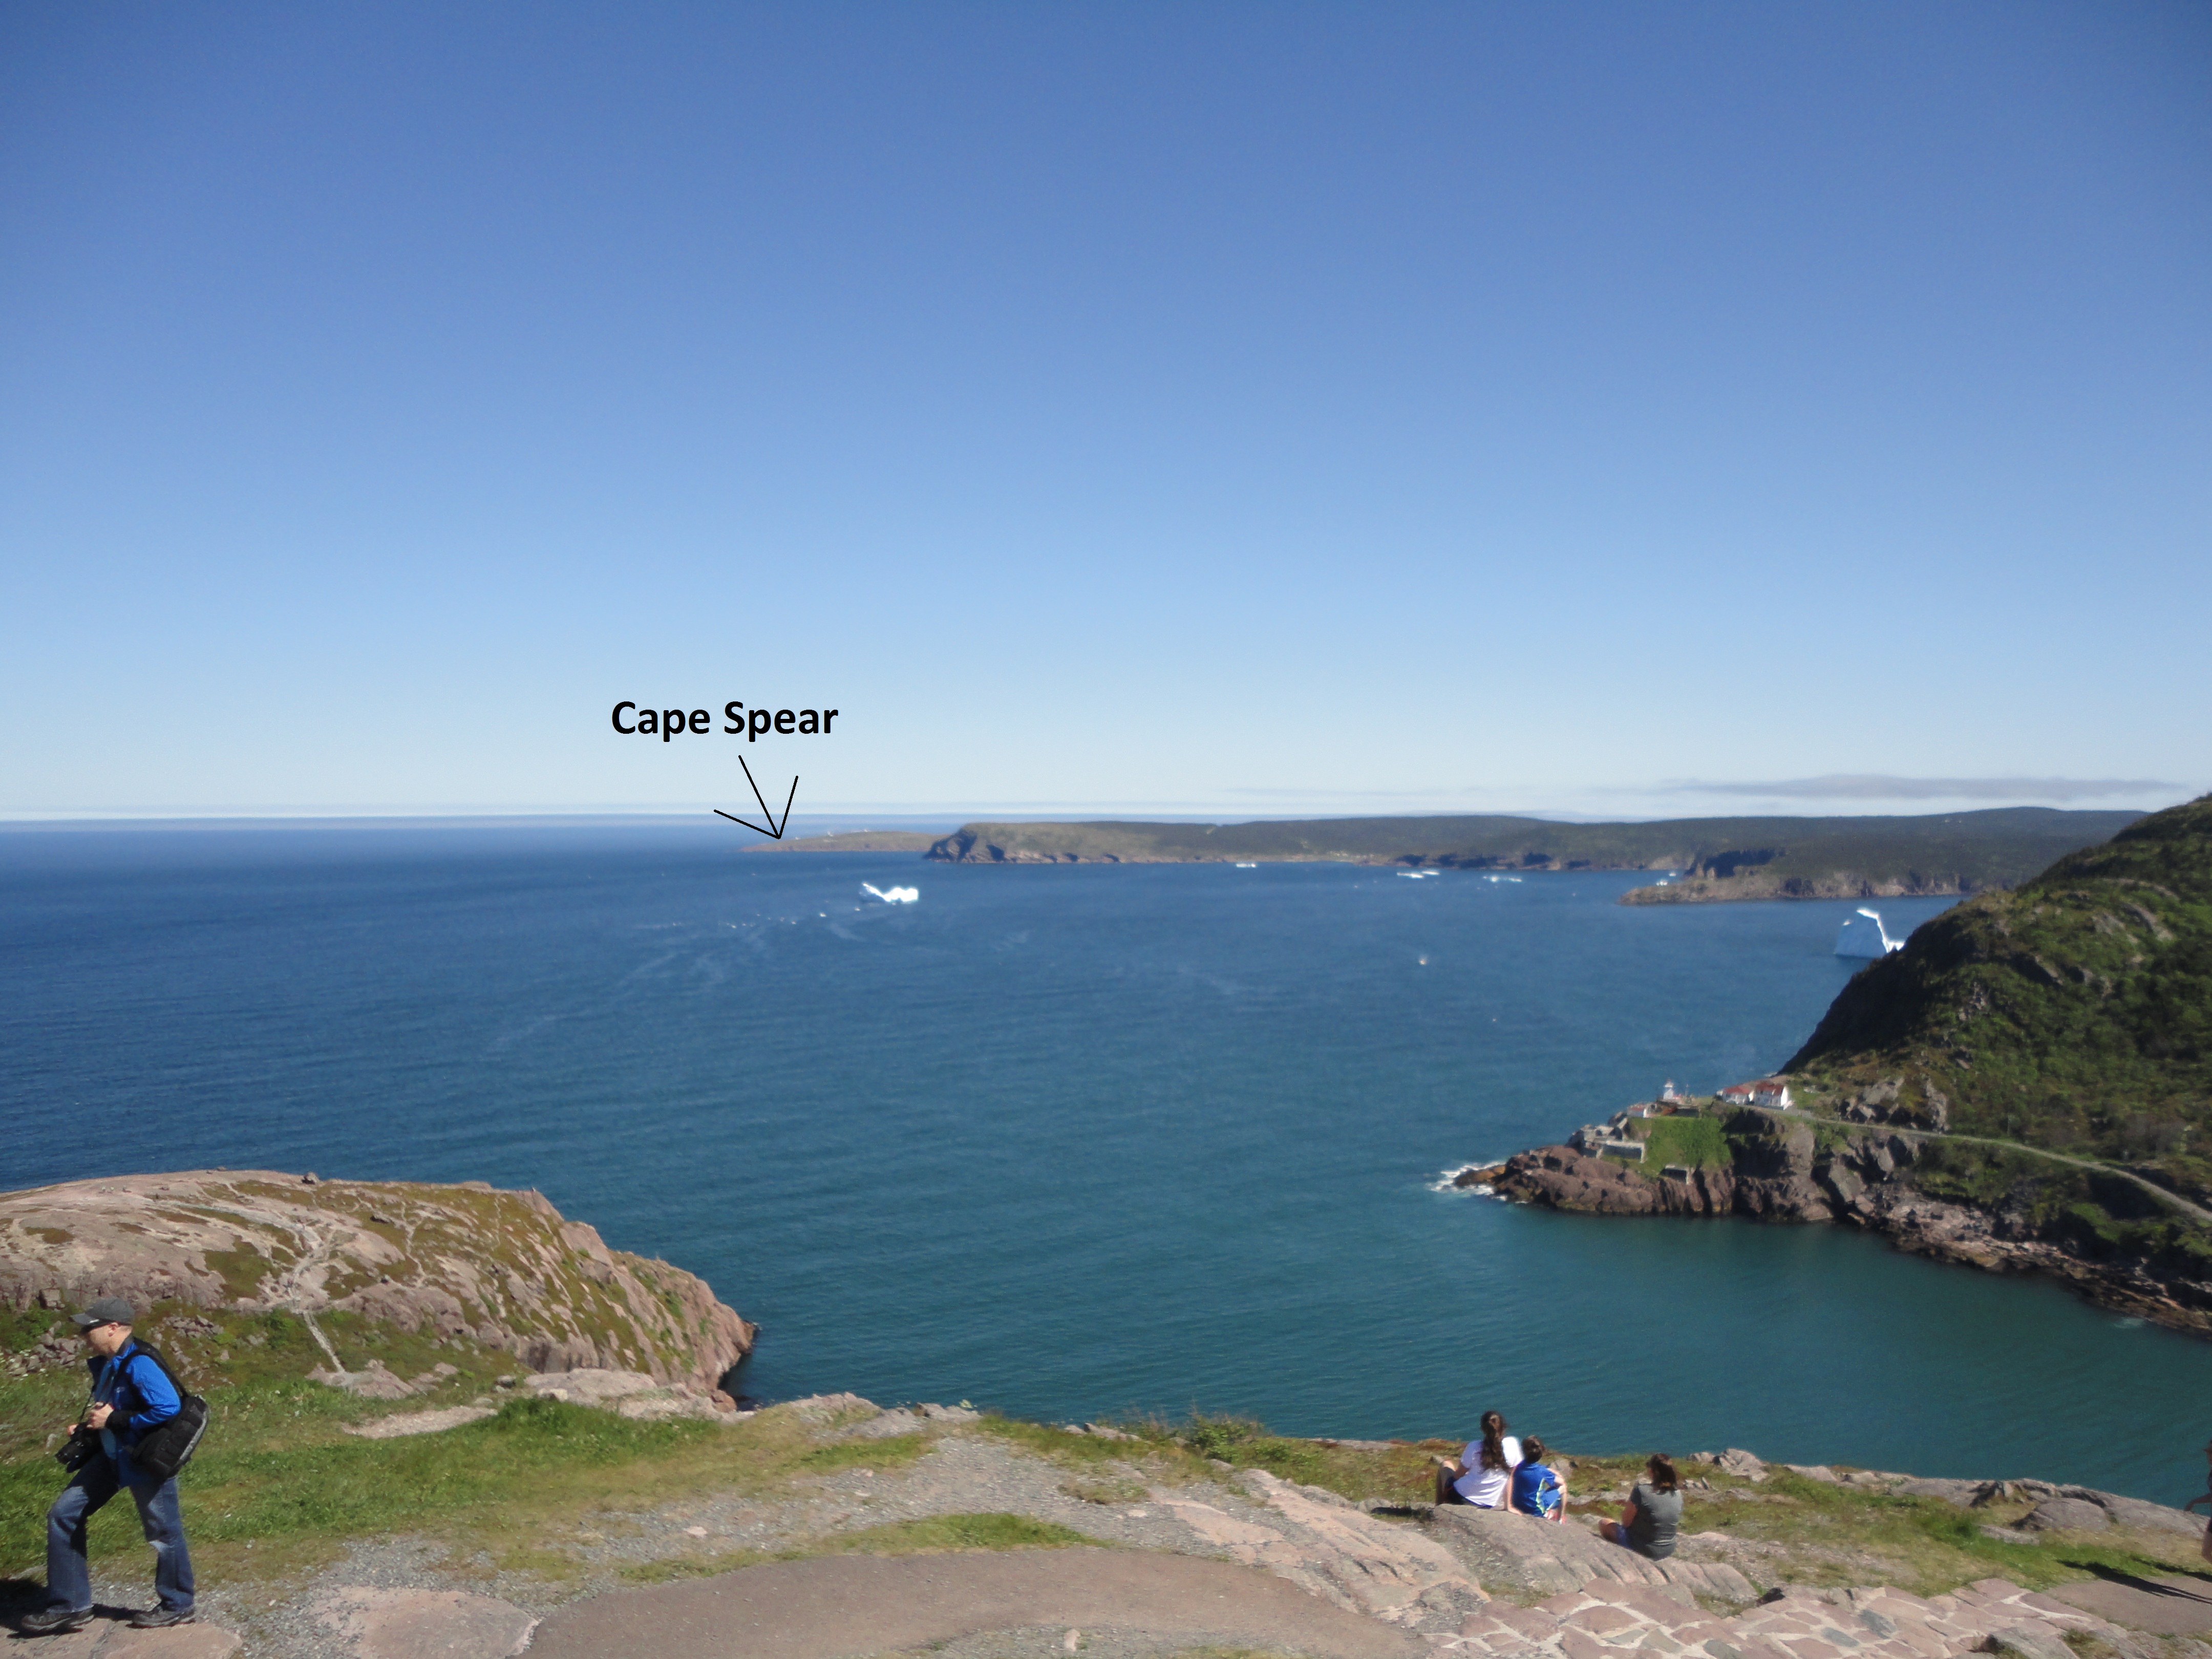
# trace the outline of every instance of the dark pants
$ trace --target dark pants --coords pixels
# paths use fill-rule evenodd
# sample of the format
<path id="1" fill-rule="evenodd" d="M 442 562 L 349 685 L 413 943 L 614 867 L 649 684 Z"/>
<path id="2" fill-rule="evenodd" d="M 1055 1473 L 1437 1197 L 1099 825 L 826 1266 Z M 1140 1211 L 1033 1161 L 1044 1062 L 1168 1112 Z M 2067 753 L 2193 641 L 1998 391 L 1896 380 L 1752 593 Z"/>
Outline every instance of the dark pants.
<path id="1" fill-rule="evenodd" d="M 49 1510 L 46 1573 L 49 1604 L 82 1610 L 93 1606 L 86 1542 L 88 1519 L 125 1487 L 116 1462 L 99 1454 L 76 1472 Z M 185 1539 L 177 1486 L 174 1479 L 156 1484 L 142 1480 L 127 1486 L 137 1505 L 146 1540 L 156 1552 L 155 1587 L 162 1607 L 179 1611 L 190 1610 L 194 1601 L 194 1579 Z"/>

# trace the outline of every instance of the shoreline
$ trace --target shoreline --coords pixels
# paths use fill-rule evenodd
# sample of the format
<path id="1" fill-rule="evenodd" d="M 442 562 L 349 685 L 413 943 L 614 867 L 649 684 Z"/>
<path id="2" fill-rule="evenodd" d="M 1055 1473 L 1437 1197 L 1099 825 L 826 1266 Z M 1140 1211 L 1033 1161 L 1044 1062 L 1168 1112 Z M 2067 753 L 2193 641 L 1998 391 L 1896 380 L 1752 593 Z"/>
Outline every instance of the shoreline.
<path id="1" fill-rule="evenodd" d="M 1567 1142 L 1526 1149 L 1493 1164 L 1462 1166 L 1446 1178 L 1456 1190 L 1583 1215 L 1846 1225 L 1881 1237 L 1902 1253 L 1998 1274 L 2033 1274 L 2052 1279 L 2094 1305 L 2199 1339 L 2212 1340 L 2212 1285 L 2124 1253 L 2099 1259 L 2003 1202 L 1989 1206 L 1922 1189 L 1913 1171 L 1957 1148 L 1998 1148 L 2004 1155 L 2056 1164 L 2072 1175 L 2126 1182 L 2192 1226 L 2212 1221 L 2203 1210 L 2134 1173 L 2022 1145 L 1896 1124 L 1820 1116 L 1802 1110 L 1747 1106 L 1722 1114 L 1708 1109 L 1639 1118 L 1631 1108 L 1602 1126 L 1586 1126 Z M 1728 1163 L 1667 1164 L 1650 1175 L 1622 1155 L 1642 1125 L 1719 1121 L 1733 1156 Z"/>

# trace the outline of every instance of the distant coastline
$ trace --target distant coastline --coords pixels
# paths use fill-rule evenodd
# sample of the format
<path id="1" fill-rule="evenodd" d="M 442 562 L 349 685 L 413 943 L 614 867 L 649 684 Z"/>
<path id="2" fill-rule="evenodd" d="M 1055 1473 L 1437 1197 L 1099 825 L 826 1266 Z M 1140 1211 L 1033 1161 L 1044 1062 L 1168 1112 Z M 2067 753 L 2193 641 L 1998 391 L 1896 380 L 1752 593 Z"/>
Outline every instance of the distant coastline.
<path id="1" fill-rule="evenodd" d="M 1327 861 L 1410 869 L 1499 872 L 1652 872 L 1661 878 L 1623 895 L 1622 902 L 1637 904 L 1961 895 L 2017 884 L 2070 850 L 2105 840 L 2142 817 L 2139 812 L 2011 808 L 1917 817 L 1741 817 L 1606 823 L 1569 823 L 1517 817 L 1421 817 L 1261 821 L 1227 824 L 1136 822 L 976 822 L 930 842 L 923 856 L 932 862 L 967 865 Z M 795 843 L 793 850 L 905 850 L 921 836 L 860 847 L 855 837 L 826 837 Z"/>

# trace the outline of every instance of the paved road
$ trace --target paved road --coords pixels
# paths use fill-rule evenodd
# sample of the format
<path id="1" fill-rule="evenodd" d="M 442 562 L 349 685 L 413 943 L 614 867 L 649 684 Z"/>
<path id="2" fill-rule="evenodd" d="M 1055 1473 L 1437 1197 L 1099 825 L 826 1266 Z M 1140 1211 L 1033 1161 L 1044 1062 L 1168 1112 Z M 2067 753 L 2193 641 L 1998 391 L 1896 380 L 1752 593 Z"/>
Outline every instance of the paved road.
<path id="1" fill-rule="evenodd" d="M 1328 1604 L 1267 1572 L 1210 1559 L 1133 1551 L 1077 1549 L 886 1557 L 842 1556 L 763 1565 L 723 1576 L 606 1594 L 562 1607 L 548 1617 L 532 1639 L 529 1659 L 844 1659 L 1024 1627 L 1139 1631 L 1233 1647 L 1291 1647 L 1321 1659 L 1411 1659 L 1426 1650 L 1419 1637 Z"/>

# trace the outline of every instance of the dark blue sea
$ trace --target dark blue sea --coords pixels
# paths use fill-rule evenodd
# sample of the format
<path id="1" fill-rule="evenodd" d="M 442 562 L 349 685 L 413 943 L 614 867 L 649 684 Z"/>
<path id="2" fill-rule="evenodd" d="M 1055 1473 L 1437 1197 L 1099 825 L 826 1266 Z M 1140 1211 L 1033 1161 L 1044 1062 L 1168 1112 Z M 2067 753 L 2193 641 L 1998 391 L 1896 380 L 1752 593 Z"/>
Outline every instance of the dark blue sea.
<path id="1" fill-rule="evenodd" d="M 2039 1475 L 2179 1502 L 2200 1489 L 2212 1346 L 2094 1310 L 2051 1285 L 1923 1263 L 1838 1228 L 1566 1218 L 1435 1189 L 1444 1169 L 1557 1138 L 1672 1080 L 1703 1091 L 1785 1060 L 1850 973 L 1831 949 L 1848 903 L 1622 908 L 1627 874 L 1431 878 L 1332 865 L 945 868 L 908 856 L 756 852 L 720 822 L 706 826 L 10 830 L 0 841 L 0 1187 L 216 1164 L 537 1188 L 614 1243 L 694 1269 L 765 1333 L 743 1385 L 764 1398 L 848 1388 L 881 1401 L 963 1399 L 1051 1419 L 1144 1410 L 1248 1413 L 1287 1432 L 1361 1437 L 1466 1435 L 1486 1407 L 1571 1450 L 1752 1449 L 1770 1458 L 1966 1476 Z M 1893 934 L 1941 910 L 1942 900 L 1882 903 Z M 860 884 L 917 885 L 919 902 L 887 907 Z"/>

